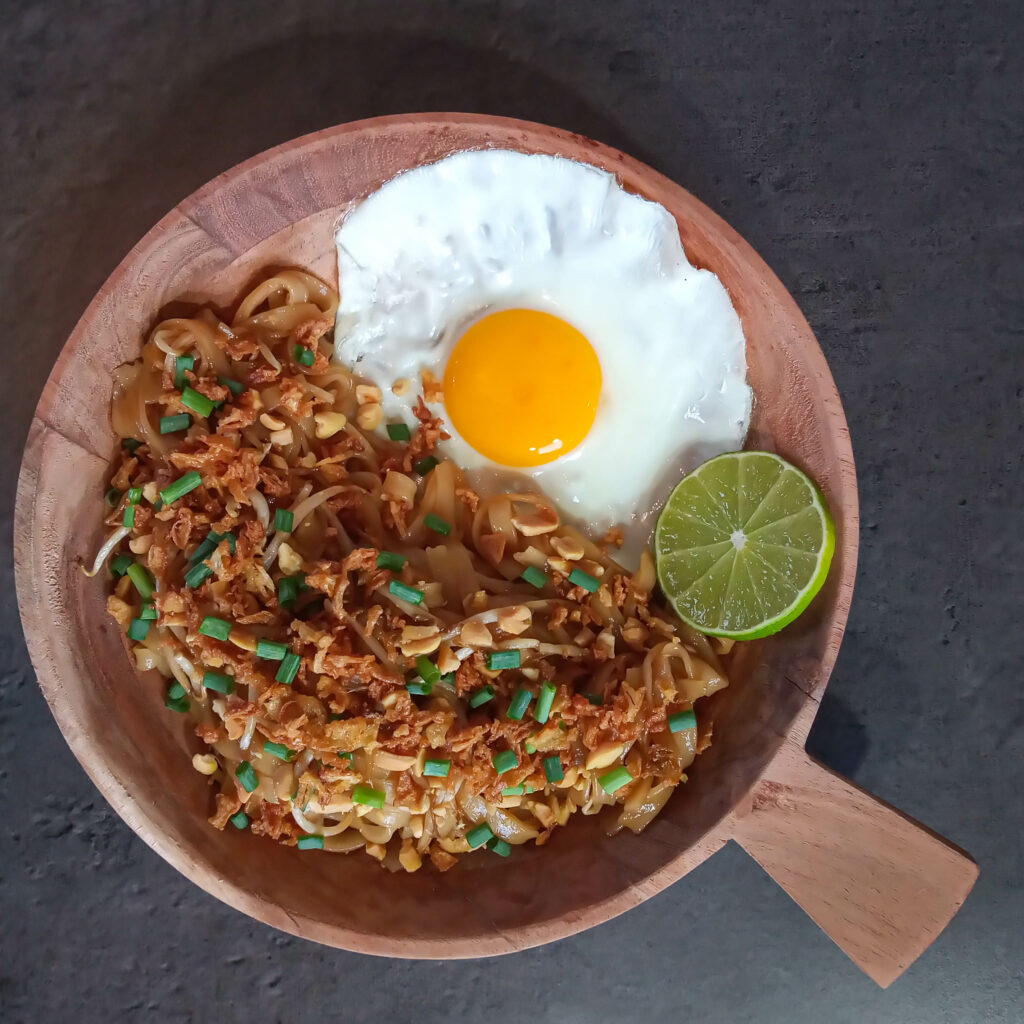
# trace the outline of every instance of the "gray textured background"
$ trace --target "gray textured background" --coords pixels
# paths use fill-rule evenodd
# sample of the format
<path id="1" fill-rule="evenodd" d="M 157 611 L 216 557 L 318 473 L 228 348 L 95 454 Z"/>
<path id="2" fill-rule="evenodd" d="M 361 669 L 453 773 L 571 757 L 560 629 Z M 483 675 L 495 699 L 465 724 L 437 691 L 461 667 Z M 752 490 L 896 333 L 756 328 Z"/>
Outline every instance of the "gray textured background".
<path id="1" fill-rule="evenodd" d="M 531 1021 L 563 1024 L 641 1019 L 740 1022 L 1020 1022 L 1024 1017 L 1024 805 L 1020 793 L 1024 716 L 1019 654 L 1022 545 L 1022 142 L 1024 138 L 1024 16 L 1018 3 L 775 2 L 770 4 L 619 2 L 186 2 L 38 3 L 7 0 L 0 6 L 0 309 L 4 326 L 4 400 L 0 405 L 0 481 L 11 499 L 30 411 L 59 349 L 90 297 L 133 242 L 178 199 L 239 160 L 300 133 L 368 115 L 418 109 L 486 111 L 548 122 L 618 145 L 682 183 L 728 219 L 760 251 L 795 295 L 820 338 L 844 399 L 857 457 L 863 510 L 861 567 L 848 635 L 809 746 L 819 758 L 970 850 L 981 865 L 980 883 L 950 928 L 889 992 L 877 991 L 740 850 L 731 845 L 665 894 L 606 926 L 550 947 L 499 960 L 440 964 L 385 961 L 318 948 L 259 926 L 191 886 L 155 856 L 107 809 L 65 746 L 37 689 L 21 637 L 12 587 L 0 589 L 0 1017 L 5 1021 L 317 1021 Z M 11 500 L 0 508 L 0 560 L 10 574 Z"/>

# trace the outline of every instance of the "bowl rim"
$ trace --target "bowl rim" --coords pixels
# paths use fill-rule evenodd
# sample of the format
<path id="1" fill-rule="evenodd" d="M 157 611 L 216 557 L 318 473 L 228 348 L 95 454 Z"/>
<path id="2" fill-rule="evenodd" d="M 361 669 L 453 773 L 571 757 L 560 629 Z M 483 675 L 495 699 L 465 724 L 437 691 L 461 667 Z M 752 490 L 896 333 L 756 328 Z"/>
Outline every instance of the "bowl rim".
<path id="1" fill-rule="evenodd" d="M 15 583 L 25 639 L 41 690 L 67 744 L 102 795 L 130 828 L 165 860 L 211 895 L 253 918 L 297 936 L 357 952 L 396 957 L 436 959 L 483 957 L 521 950 L 573 935 L 617 916 L 666 889 L 729 840 L 732 819 L 753 785 L 694 844 L 681 850 L 637 884 L 630 885 L 563 918 L 551 919 L 484 936 L 456 940 L 370 935 L 295 914 L 190 860 L 186 851 L 152 824 L 106 763 L 101 746 L 77 726 L 62 698 L 63 685 L 43 655 L 42 643 L 25 624 L 26 597 L 35 589 L 26 553 L 33 548 L 37 480 L 28 456 L 39 431 L 55 429 L 40 412 L 96 311 L 154 239 L 166 232 L 186 211 L 268 161 L 342 135 L 373 132 L 411 125 L 461 125 L 514 132 L 540 149 L 556 149 L 567 144 L 582 145 L 621 180 L 623 170 L 647 186 L 683 194 L 701 206 L 710 224 L 760 270 L 774 297 L 809 340 L 805 356 L 820 385 L 843 485 L 843 532 L 837 539 L 837 561 L 842 567 L 828 643 L 818 664 L 816 685 L 758 774 L 754 786 L 768 771 L 788 738 L 802 746 L 836 659 L 849 614 L 859 546 L 859 512 L 856 474 L 848 427 L 838 390 L 818 341 L 793 297 L 757 251 L 714 211 L 663 174 L 618 149 L 573 132 L 515 118 L 454 112 L 422 112 L 386 115 L 349 122 L 311 132 L 262 151 L 225 170 L 178 202 L 141 237 L 104 280 L 63 344 L 34 410 L 19 473 L 14 518 Z"/>

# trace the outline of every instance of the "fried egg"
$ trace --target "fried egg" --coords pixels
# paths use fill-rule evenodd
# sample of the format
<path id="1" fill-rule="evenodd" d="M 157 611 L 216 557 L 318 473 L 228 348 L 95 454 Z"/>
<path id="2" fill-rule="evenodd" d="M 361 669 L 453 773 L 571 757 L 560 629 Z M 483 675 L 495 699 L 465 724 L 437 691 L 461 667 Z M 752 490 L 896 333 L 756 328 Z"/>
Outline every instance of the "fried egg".
<path id="1" fill-rule="evenodd" d="M 452 435 L 442 449 L 483 486 L 521 489 L 532 480 L 591 536 L 622 525 L 630 561 L 648 540 L 660 505 L 677 478 L 709 457 L 742 447 L 751 409 L 742 326 L 724 286 L 713 273 L 693 267 L 686 258 L 675 221 L 662 206 L 622 190 L 610 173 L 559 157 L 493 150 L 467 152 L 400 174 L 346 215 L 336 234 L 341 299 L 336 326 L 337 357 L 382 388 L 386 419 L 416 425 L 412 409 L 420 390 L 393 395 L 393 382 L 431 371 L 443 384 L 443 400 L 432 408 Z"/>

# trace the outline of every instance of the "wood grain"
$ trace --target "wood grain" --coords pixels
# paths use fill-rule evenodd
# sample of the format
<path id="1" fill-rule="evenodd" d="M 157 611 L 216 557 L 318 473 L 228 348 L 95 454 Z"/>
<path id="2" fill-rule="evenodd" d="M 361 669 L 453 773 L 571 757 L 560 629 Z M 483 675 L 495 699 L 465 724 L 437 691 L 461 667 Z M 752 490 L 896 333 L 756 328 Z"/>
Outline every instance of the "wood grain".
<path id="1" fill-rule="evenodd" d="M 810 758 L 801 748 L 787 741 L 752 796 L 748 811 L 737 816 L 733 836 L 864 972 L 883 987 L 891 984 L 946 926 L 971 891 L 979 869 L 962 851 Z"/>
<path id="2" fill-rule="evenodd" d="M 855 470 L 843 410 L 821 351 L 792 298 L 759 257 L 731 228 L 683 189 L 622 153 L 556 129 L 505 119 L 443 113 L 384 118 L 327 129 L 260 155 L 222 175 L 183 202 L 143 238 L 99 291 L 65 346 L 46 385 L 26 447 L 15 512 L 16 575 L 26 637 L 43 692 L 71 748 L 111 804 L 143 839 L 198 885 L 246 913 L 301 936 L 350 949 L 395 956 L 481 956 L 512 951 L 568 935 L 619 914 L 676 881 L 736 834 L 742 835 L 846 949 L 871 947 L 872 914 L 840 919 L 820 912 L 806 892 L 818 877 L 828 894 L 829 852 L 857 885 L 872 882 L 822 840 L 813 878 L 787 872 L 783 840 L 807 819 L 766 805 L 744 815 L 752 796 L 803 741 L 835 660 L 848 614 L 856 566 L 858 514 Z M 180 296 L 229 304 L 252 274 L 265 264 L 293 264 L 334 276 L 333 225 L 351 206 L 400 171 L 464 150 L 487 146 L 555 154 L 591 163 L 614 173 L 625 187 L 664 205 L 675 217 L 690 260 L 717 273 L 733 297 L 747 336 L 750 381 L 757 394 L 750 443 L 777 451 L 806 469 L 822 485 L 837 523 L 837 547 L 829 582 L 807 612 L 781 635 L 743 647 L 733 667 L 734 685 L 711 698 L 716 740 L 659 818 L 642 836 L 605 837 L 594 820 L 575 821 L 541 849 L 519 849 L 513 859 L 469 857 L 449 874 L 389 875 L 368 858 L 306 854 L 234 832 L 219 833 L 207 826 L 208 789 L 185 755 L 199 747 L 180 719 L 164 712 L 157 681 L 137 677 L 104 607 L 103 587 L 78 569 L 97 549 L 106 457 L 115 449 L 107 412 L 113 368 L 133 356 L 164 303 Z M 949 897 L 922 883 L 927 914 L 901 916 L 876 954 L 854 957 L 881 979 L 899 970 L 928 943 L 952 908 Z M 848 835 L 862 818 L 869 828 L 877 807 L 862 793 L 842 803 Z M 797 791 L 801 769 L 813 780 L 817 771 L 805 758 L 786 776 Z M 913 854 L 942 845 L 931 838 L 907 847 Z M 827 802 L 819 808 L 827 824 L 839 812 Z M 776 857 L 756 837 L 772 835 Z M 907 879 L 920 865 L 906 864 Z"/>

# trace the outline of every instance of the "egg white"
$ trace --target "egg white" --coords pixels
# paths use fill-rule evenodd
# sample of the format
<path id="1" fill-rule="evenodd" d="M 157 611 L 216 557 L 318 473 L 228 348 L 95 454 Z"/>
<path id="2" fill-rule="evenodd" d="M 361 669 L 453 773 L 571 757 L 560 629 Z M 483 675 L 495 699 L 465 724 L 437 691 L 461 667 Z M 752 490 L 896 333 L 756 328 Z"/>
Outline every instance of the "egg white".
<path id="1" fill-rule="evenodd" d="M 627 533 L 626 561 L 632 561 L 649 538 L 659 506 L 678 477 L 712 456 L 742 447 L 751 410 L 742 327 L 726 290 L 714 273 L 694 268 L 686 258 L 674 219 L 663 207 L 623 191 L 612 176 L 587 165 L 555 157 L 493 150 L 462 153 L 397 176 L 351 211 L 337 230 L 340 295 L 336 334 L 338 357 L 382 387 L 386 417 L 415 423 L 411 410 L 419 389 L 399 399 L 390 392 L 393 381 L 431 369 L 441 380 L 452 348 L 469 323 L 500 309 L 531 308 L 558 315 L 587 336 L 600 361 L 604 383 L 593 428 L 575 449 L 547 464 L 516 470 L 487 461 L 452 429 L 445 451 L 482 486 L 521 487 L 527 476 L 593 536 L 617 524 Z M 571 402 L 573 382 L 566 380 L 565 399 Z"/>

